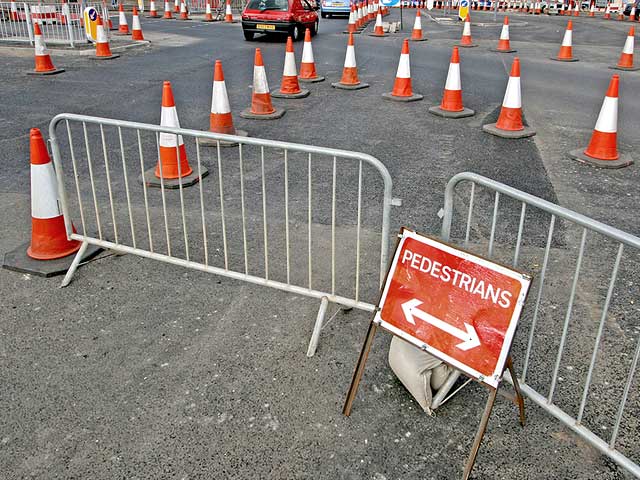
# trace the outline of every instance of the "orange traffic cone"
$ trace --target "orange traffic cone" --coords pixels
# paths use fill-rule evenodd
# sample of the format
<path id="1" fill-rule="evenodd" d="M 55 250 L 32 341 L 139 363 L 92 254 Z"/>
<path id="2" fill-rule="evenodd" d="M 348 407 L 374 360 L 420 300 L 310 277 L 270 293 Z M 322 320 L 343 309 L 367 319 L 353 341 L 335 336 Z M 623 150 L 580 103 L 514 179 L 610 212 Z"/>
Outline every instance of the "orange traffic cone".
<path id="1" fill-rule="evenodd" d="M 511 48 L 510 44 L 509 27 L 509 21 L 507 16 L 505 16 L 504 21 L 497 48 L 491 50 L 493 51 L 503 53 L 512 53 L 517 51 Z"/>
<path id="2" fill-rule="evenodd" d="M 139 41 L 144 41 L 144 37 L 142 31 L 138 13 L 137 9 L 134 5 L 132 15 L 132 40 Z"/>
<path id="3" fill-rule="evenodd" d="M 332 83 L 332 87 L 340 89 L 351 90 L 356 90 L 369 87 L 369 84 L 359 81 L 356 62 L 354 41 L 353 34 L 349 34 L 347 47 L 342 76 L 340 82 Z"/>
<path id="4" fill-rule="evenodd" d="M 393 89 L 391 93 L 383 93 L 382 96 L 387 99 L 391 100 L 407 102 L 420 100 L 424 99 L 422 95 L 416 94 L 412 91 L 412 87 L 410 71 L 410 65 L 409 46 L 408 39 L 404 39 Z"/>
<path id="5" fill-rule="evenodd" d="M 104 27 L 102 19 L 99 14 L 97 19 L 96 42 L 96 59 L 103 60 L 107 60 L 117 58 L 120 56 L 117 54 L 112 54 L 107 36 Z"/>
<path id="6" fill-rule="evenodd" d="M 236 129 L 234 126 L 224 76 L 221 60 L 216 60 L 215 63 L 213 83 L 209 132 L 240 136 L 248 136 L 247 131 Z M 204 138 L 200 138 L 199 143 L 204 145 L 215 146 L 219 144 L 222 146 L 235 146 L 238 142 L 219 140 L 215 140 Z"/>
<path id="7" fill-rule="evenodd" d="M 360 33 L 358 29 L 357 29 L 355 8 L 354 4 L 351 4 L 350 12 L 348 21 L 347 30 L 343 31 L 343 33 Z"/>
<path id="8" fill-rule="evenodd" d="M 158 17 L 158 13 L 156 7 L 155 0 L 150 0 L 150 5 L 148 18 L 156 18 Z"/>
<path id="9" fill-rule="evenodd" d="M 388 36 L 383 30 L 381 10 L 378 10 L 376 17 L 374 29 L 373 33 L 369 34 L 370 36 L 379 37 L 384 37 Z"/>
<path id="10" fill-rule="evenodd" d="M 532 136 L 536 133 L 534 129 L 523 124 L 522 113 L 520 79 L 520 62 L 518 57 L 515 57 L 512 66 L 501 110 L 497 123 L 483 125 L 483 130 L 494 135 L 505 138 L 523 138 Z"/>
<path id="11" fill-rule="evenodd" d="M 590 7 L 590 11 L 588 17 L 595 17 L 595 4 L 592 0 Z"/>
<path id="12" fill-rule="evenodd" d="M 124 10 L 123 4 L 121 3 L 120 2 L 118 11 L 119 21 L 119 26 L 117 34 L 120 35 L 129 35 L 130 33 L 129 29 L 128 24 Z"/>
<path id="13" fill-rule="evenodd" d="M 630 11 L 630 14 L 628 18 L 629 21 L 635 21 L 636 9 L 635 5 L 633 5 Z"/>
<path id="14" fill-rule="evenodd" d="M 205 18 L 201 21 L 206 22 L 213 22 L 214 20 L 212 14 L 210 1 L 208 0 L 207 0 L 206 5 L 205 14 Z"/>
<path id="15" fill-rule="evenodd" d="M 311 40 L 311 34 L 309 29 L 307 28 L 305 32 L 300 73 L 298 77 L 299 81 L 309 83 L 314 83 L 324 81 L 326 77 L 319 76 L 316 71 L 313 50 Z"/>
<path id="16" fill-rule="evenodd" d="M 180 20 L 190 20 L 184 0 L 182 0 L 180 6 Z"/>
<path id="17" fill-rule="evenodd" d="M 458 46 L 468 48 L 472 47 L 476 47 L 478 45 L 473 43 L 471 35 L 471 26 L 470 17 L 471 16 L 467 15 L 464 22 L 463 31 L 461 39 Z"/>
<path id="18" fill-rule="evenodd" d="M 453 49 L 444 91 L 442 101 L 440 105 L 429 108 L 430 113 L 447 118 L 462 118 L 474 115 L 474 111 L 463 106 L 460 69 L 460 64 L 458 47 L 453 47 Z"/>
<path id="19" fill-rule="evenodd" d="M 412 41 L 418 42 L 427 40 L 427 38 L 423 36 L 422 26 L 421 21 L 421 16 L 420 9 L 417 9 L 413 27 L 412 34 L 409 40 Z"/>
<path id="20" fill-rule="evenodd" d="M 285 57 L 282 81 L 280 88 L 275 91 L 271 96 L 275 98 L 283 98 L 294 99 L 307 97 L 310 93 L 310 91 L 306 89 L 302 89 L 299 84 L 296 66 L 295 53 L 294 51 L 292 38 L 290 35 L 287 39 L 285 51 Z"/>
<path id="21" fill-rule="evenodd" d="M 171 6 L 169 0 L 165 0 L 164 5 L 164 13 L 163 18 L 166 19 L 171 19 L 173 18 Z"/>
<path id="22" fill-rule="evenodd" d="M 619 77 L 617 74 L 612 77 L 589 144 L 585 150 L 575 150 L 569 153 L 569 156 L 575 160 L 595 166 L 605 168 L 621 168 L 632 164 L 633 160 L 627 155 L 621 155 L 618 150 L 617 145 L 617 121 L 618 115 Z"/>
<path id="23" fill-rule="evenodd" d="M 177 189 L 193 185 L 209 173 L 207 169 L 200 165 L 200 172 L 194 172 L 189 164 L 186 150 L 182 136 L 167 132 L 159 132 L 159 157 L 156 167 L 144 172 L 143 181 L 147 186 L 162 188 Z M 160 127 L 180 128 L 178 116 L 170 82 L 166 80 L 163 84 Z"/>
<path id="24" fill-rule="evenodd" d="M 58 69 L 54 66 L 47 49 L 39 24 L 34 21 L 34 35 L 35 57 L 35 69 L 26 73 L 30 75 L 51 75 L 64 72 L 64 69 Z"/>
<path id="25" fill-rule="evenodd" d="M 635 71 L 640 70 L 640 66 L 634 66 L 633 61 L 634 51 L 634 47 L 635 27 L 631 27 L 625 42 L 621 56 L 617 65 L 609 68 L 628 71 Z"/>
<path id="26" fill-rule="evenodd" d="M 9 270 L 46 277 L 65 274 L 77 256 L 71 255 L 77 252 L 81 255 L 78 260 L 87 260 L 99 253 L 102 249 L 67 238 L 67 226 L 71 235 L 77 233 L 70 219 L 66 225 L 59 199 L 55 172 L 39 128 L 33 128 L 30 132 L 31 224 L 31 240 L 4 255 L 2 267 Z"/>
<path id="27" fill-rule="evenodd" d="M 225 19 L 223 20 L 227 23 L 234 23 L 231 6 L 231 4 L 230 0 L 226 0 L 225 15 Z"/>
<path id="28" fill-rule="evenodd" d="M 31 190 L 32 196 L 31 201 L 32 227 L 31 242 L 26 254 L 33 259 L 42 260 L 51 260 L 67 256 L 79 250 L 80 242 L 73 240 L 68 240 L 64 219 L 59 207 L 57 185 L 54 169 L 43 139 L 39 129 L 33 128 L 30 133 L 31 183 Z M 73 234 L 76 230 L 71 226 Z"/>
<path id="29" fill-rule="evenodd" d="M 174 13 L 180 13 L 180 0 L 174 0 L 174 7 L 173 9 Z"/>
<path id="30" fill-rule="evenodd" d="M 264 65 L 260 49 L 256 48 L 255 52 L 253 78 L 253 87 L 251 107 L 242 111 L 239 115 L 244 118 L 265 120 L 281 118 L 285 113 L 284 109 L 277 109 L 273 107 Z"/>
<path id="31" fill-rule="evenodd" d="M 574 62 L 579 60 L 572 55 L 572 21 L 569 19 L 560 49 L 557 57 L 551 57 L 552 60 L 567 62 Z"/>
<path id="32" fill-rule="evenodd" d="M 603 17 L 603 19 L 605 19 L 610 20 L 611 18 L 610 6 L 610 2 L 607 2 L 606 8 L 605 9 L 605 13 Z"/>
<path id="33" fill-rule="evenodd" d="M 576 0 L 574 0 L 575 7 L 574 8 L 573 16 L 578 17 L 580 14 L 580 3 Z"/>

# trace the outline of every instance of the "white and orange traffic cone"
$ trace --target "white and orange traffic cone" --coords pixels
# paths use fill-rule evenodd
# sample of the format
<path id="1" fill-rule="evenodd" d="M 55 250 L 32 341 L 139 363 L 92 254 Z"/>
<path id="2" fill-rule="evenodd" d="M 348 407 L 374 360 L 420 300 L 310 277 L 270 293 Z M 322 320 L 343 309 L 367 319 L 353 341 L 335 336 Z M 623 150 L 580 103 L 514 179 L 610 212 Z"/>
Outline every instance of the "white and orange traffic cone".
<path id="1" fill-rule="evenodd" d="M 121 2 L 119 5 L 118 14 L 119 22 L 119 26 L 117 34 L 120 35 L 128 35 L 131 33 L 130 32 L 123 5 Z"/>
<path id="2" fill-rule="evenodd" d="M 226 0 L 225 13 L 225 17 L 224 22 L 227 23 L 234 23 L 231 6 L 231 2 L 230 0 Z"/>
<path id="3" fill-rule="evenodd" d="M 179 19 L 182 20 L 190 20 L 186 6 L 184 0 L 182 0 L 180 6 L 180 14 Z"/>
<path id="4" fill-rule="evenodd" d="M 174 0 L 174 7 L 173 9 L 174 13 L 178 13 L 179 15 L 180 9 L 180 0 Z"/>
<path id="5" fill-rule="evenodd" d="M 156 18 L 159 16 L 156 7 L 155 0 L 150 0 L 150 2 L 149 13 L 148 18 Z"/>
<path id="6" fill-rule="evenodd" d="M 635 27 L 631 26 L 629 31 L 618 64 L 609 68 L 620 70 L 631 71 L 635 71 L 640 70 L 640 66 L 634 66 L 633 59 L 634 61 L 634 47 Z"/>
<path id="7" fill-rule="evenodd" d="M 588 15 L 588 17 L 595 17 L 595 3 L 596 2 L 592 1 L 590 7 L 590 11 Z"/>
<path id="8" fill-rule="evenodd" d="M 73 254 L 81 250 L 80 260 L 87 260 L 99 253 L 102 248 L 82 244 L 78 241 L 69 239 L 67 235 L 67 226 L 61 209 L 55 171 L 40 130 L 34 127 L 30 132 L 31 222 L 31 240 L 4 255 L 2 267 L 9 270 L 46 277 L 63 274 L 70 268 L 75 257 Z M 71 233 L 77 233 L 70 219 L 67 224 Z"/>
<path id="9" fill-rule="evenodd" d="M 311 40 L 311 33 L 308 27 L 305 31 L 301 64 L 300 71 L 298 78 L 300 82 L 313 83 L 324 81 L 325 77 L 320 76 L 317 74 Z"/>
<path id="10" fill-rule="evenodd" d="M 383 93 L 382 96 L 387 99 L 397 101 L 408 102 L 422 100 L 423 96 L 413 92 L 410 71 L 410 60 L 408 39 L 404 39 L 399 62 L 392 92 L 390 93 Z"/>
<path id="11" fill-rule="evenodd" d="M 139 41 L 144 41 L 144 38 L 137 9 L 134 5 L 132 13 L 132 40 Z"/>
<path id="12" fill-rule="evenodd" d="M 609 20 L 611 19 L 610 2 L 607 2 L 603 19 Z"/>
<path id="13" fill-rule="evenodd" d="M 567 25 L 561 46 L 559 52 L 557 56 L 550 59 L 564 62 L 575 62 L 579 60 L 573 56 L 572 51 L 572 22 L 570 19 L 567 24 Z"/>
<path id="14" fill-rule="evenodd" d="M 496 123 L 483 125 L 483 130 L 494 135 L 505 138 L 513 139 L 529 137 L 535 135 L 536 131 L 532 128 L 524 125 L 522 117 L 521 87 L 520 82 L 520 62 L 518 57 L 515 57 L 512 66 L 508 82 L 499 117 Z"/>
<path id="15" fill-rule="evenodd" d="M 310 92 L 308 89 L 302 89 L 299 84 L 294 50 L 293 45 L 292 37 L 288 35 L 285 50 L 285 57 L 282 80 L 281 84 L 279 89 L 272 93 L 272 97 L 277 98 L 297 99 L 309 96 Z"/>
<path id="16" fill-rule="evenodd" d="M 628 18 L 629 21 L 636 21 L 635 18 L 636 13 L 636 9 L 635 5 L 633 5 L 630 11 L 630 14 Z"/>
<path id="17" fill-rule="evenodd" d="M 173 18 L 171 6 L 169 0 L 165 0 L 164 5 L 164 13 L 163 18 L 166 19 L 171 19 Z"/>
<path id="18" fill-rule="evenodd" d="M 420 9 L 417 9 L 412 32 L 411 36 L 408 40 L 415 42 L 426 41 L 427 39 L 423 34 Z"/>
<path id="19" fill-rule="evenodd" d="M 285 110 L 281 108 L 277 109 L 273 106 L 262 56 L 260 48 L 256 48 L 255 52 L 253 78 L 253 86 L 251 107 L 244 110 L 240 113 L 240 117 L 251 119 L 267 120 L 280 118 L 285 114 Z"/>
<path id="20" fill-rule="evenodd" d="M 98 15 L 96 26 L 96 59 L 101 60 L 108 60 L 117 58 L 120 56 L 117 54 L 113 54 L 111 51 L 109 41 L 106 34 L 101 16 Z"/>
<path id="21" fill-rule="evenodd" d="M 200 172 L 195 172 L 189 164 L 183 136 L 167 132 L 159 132 L 159 157 L 156 166 L 144 172 L 142 181 L 148 186 L 162 188 L 176 189 L 193 185 L 209 173 L 205 168 L 200 166 Z M 179 120 L 170 81 L 163 81 L 162 100 L 160 127 L 180 128 Z"/>
<path id="22" fill-rule="evenodd" d="M 209 0 L 207 0 L 206 4 L 205 13 L 205 18 L 201 21 L 206 22 L 212 22 L 214 21 L 211 9 L 211 5 Z"/>
<path id="23" fill-rule="evenodd" d="M 224 76 L 221 60 L 215 60 L 211 107 L 209 132 L 240 136 L 248 136 L 247 131 L 236 129 L 234 126 Z M 217 140 L 202 138 L 198 138 L 199 144 L 211 146 L 235 146 L 238 142 L 231 141 Z"/>
<path id="24" fill-rule="evenodd" d="M 382 15 L 380 10 L 378 10 L 376 17 L 373 33 L 369 34 L 369 36 L 380 37 L 385 37 L 389 35 L 385 33 L 383 29 L 382 19 Z"/>
<path id="25" fill-rule="evenodd" d="M 507 16 L 505 16 L 497 48 L 491 50 L 493 51 L 503 53 L 512 53 L 518 51 L 511 48 L 510 44 L 509 25 L 509 21 Z"/>
<path id="26" fill-rule="evenodd" d="M 342 77 L 339 82 L 332 83 L 332 87 L 347 90 L 356 90 L 369 87 L 369 84 L 360 81 L 358 75 L 355 53 L 355 48 L 353 34 L 349 34 L 344 64 Z"/>
<path id="27" fill-rule="evenodd" d="M 360 33 L 357 28 L 355 17 L 356 19 L 355 6 L 351 4 L 349 17 L 348 21 L 347 28 L 343 33 Z"/>
<path id="28" fill-rule="evenodd" d="M 430 113 L 447 118 L 462 118 L 472 116 L 476 113 L 474 111 L 463 106 L 459 54 L 458 47 L 453 47 L 453 50 L 450 63 L 441 104 L 429 108 Z"/>
<path id="29" fill-rule="evenodd" d="M 619 84 L 619 77 L 617 74 L 612 76 L 589 144 L 586 149 L 575 150 L 569 153 L 569 156 L 575 160 L 595 166 L 603 168 L 620 168 L 630 165 L 634 162 L 628 155 L 620 154 L 617 147 L 617 130 L 618 108 Z"/>
<path id="30" fill-rule="evenodd" d="M 477 44 L 474 44 L 471 35 L 471 24 L 470 17 L 471 16 L 467 15 L 464 21 L 463 31 L 461 39 L 458 46 L 468 48 L 477 46 Z"/>
<path id="31" fill-rule="evenodd" d="M 64 72 L 64 69 L 59 69 L 54 66 L 44 40 L 39 24 L 34 21 L 34 36 L 35 58 L 35 69 L 26 73 L 30 75 L 51 75 Z"/>
<path id="32" fill-rule="evenodd" d="M 580 3 L 576 0 L 574 0 L 575 5 L 574 9 L 573 14 L 574 17 L 578 17 L 580 14 Z"/>

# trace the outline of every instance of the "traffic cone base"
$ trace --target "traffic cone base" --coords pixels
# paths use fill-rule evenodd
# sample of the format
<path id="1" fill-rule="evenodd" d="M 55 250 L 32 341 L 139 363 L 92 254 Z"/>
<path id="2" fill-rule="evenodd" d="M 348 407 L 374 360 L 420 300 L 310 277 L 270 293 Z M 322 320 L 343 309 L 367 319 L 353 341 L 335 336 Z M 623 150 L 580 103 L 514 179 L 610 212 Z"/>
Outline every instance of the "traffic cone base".
<path id="1" fill-rule="evenodd" d="M 482 127 L 484 131 L 493 135 L 504 138 L 511 139 L 517 139 L 530 137 L 535 135 L 536 133 L 535 129 L 525 125 L 522 130 L 506 130 L 498 128 L 496 123 L 491 124 L 486 124 Z"/>
<path id="2" fill-rule="evenodd" d="M 27 75 L 52 75 L 61 73 L 65 71 L 64 69 L 60 68 L 54 68 L 53 70 L 41 71 L 31 71 L 27 72 Z"/>
<path id="3" fill-rule="evenodd" d="M 442 109 L 441 105 L 437 105 L 429 108 L 429 112 L 437 116 L 442 116 L 440 117 L 455 119 L 469 117 L 475 115 L 475 111 L 471 109 L 465 107 L 460 111 L 451 111 Z"/>
<path id="4" fill-rule="evenodd" d="M 331 84 L 331 86 L 338 89 L 349 90 L 357 90 L 367 88 L 371 85 L 368 84 L 363 82 L 359 82 L 355 84 L 348 84 L 340 82 L 336 82 Z"/>
<path id="5" fill-rule="evenodd" d="M 418 101 L 423 99 L 423 95 L 419 94 L 413 93 L 409 96 L 400 96 L 394 95 L 390 92 L 382 93 L 382 97 L 386 99 L 401 102 L 409 102 Z"/>
<path id="6" fill-rule="evenodd" d="M 296 93 L 290 93 L 282 92 L 280 88 L 279 88 L 270 94 L 274 98 L 296 99 L 308 97 L 310 95 L 310 91 L 307 89 L 300 88 L 300 91 Z"/>
<path id="7" fill-rule="evenodd" d="M 499 46 L 498 48 L 490 49 L 490 51 L 500 53 L 513 53 L 517 52 L 517 50 L 512 48 L 502 49 Z"/>
<path id="8" fill-rule="evenodd" d="M 200 172 L 197 171 L 197 167 L 191 171 L 188 175 L 185 175 L 180 178 L 160 178 L 157 166 L 147 170 L 144 173 L 139 179 L 146 184 L 147 187 L 155 188 L 176 189 L 189 187 L 194 185 L 209 174 L 208 170 L 204 165 L 200 165 Z M 180 148 L 181 158 L 184 149 L 184 145 Z M 173 150 L 173 158 L 177 157 L 174 147 Z"/>
<path id="9" fill-rule="evenodd" d="M 601 168 L 616 169 L 625 167 L 633 164 L 634 162 L 630 155 L 621 153 L 617 160 L 602 160 L 591 157 L 586 154 L 582 148 L 569 152 L 569 157 L 578 162 Z"/>
<path id="10" fill-rule="evenodd" d="M 410 37 L 409 40 L 409 41 L 414 42 L 423 42 L 428 40 L 427 38 L 423 36 L 422 38 L 414 38 Z"/>
<path id="11" fill-rule="evenodd" d="M 274 108 L 274 112 L 267 114 L 257 114 L 251 111 L 251 108 L 248 108 L 239 113 L 242 118 L 258 120 L 265 120 L 278 119 L 285 115 L 285 110 L 280 108 Z"/>

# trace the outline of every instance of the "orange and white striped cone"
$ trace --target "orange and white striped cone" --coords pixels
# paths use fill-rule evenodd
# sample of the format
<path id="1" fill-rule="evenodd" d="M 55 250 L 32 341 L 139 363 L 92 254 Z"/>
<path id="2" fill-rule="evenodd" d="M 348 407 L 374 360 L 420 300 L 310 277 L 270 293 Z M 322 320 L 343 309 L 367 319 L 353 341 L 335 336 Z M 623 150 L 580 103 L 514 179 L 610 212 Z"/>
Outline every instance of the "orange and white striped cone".
<path id="1" fill-rule="evenodd" d="M 367 20 L 370 22 L 375 20 L 376 14 L 373 9 L 373 4 L 371 0 L 367 0 L 365 3 L 367 15 Z"/>
<path id="2" fill-rule="evenodd" d="M 214 21 L 211 9 L 211 5 L 209 0 L 207 0 L 206 4 L 205 13 L 205 18 L 201 21 L 206 22 L 212 22 Z"/>
<path id="3" fill-rule="evenodd" d="M 369 36 L 380 37 L 385 37 L 389 35 L 385 33 L 383 29 L 382 19 L 382 15 L 380 10 L 378 10 L 376 17 L 373 33 L 369 34 Z"/>
<path id="4" fill-rule="evenodd" d="M 180 14 L 180 0 L 174 0 L 174 5 L 173 9 L 174 13 Z"/>
<path id="5" fill-rule="evenodd" d="M 346 34 L 349 33 L 360 33 L 360 32 L 357 28 L 356 21 L 356 17 L 355 6 L 352 4 L 350 8 L 350 12 L 348 22 L 347 29 L 342 32 Z"/>
<path id="6" fill-rule="evenodd" d="M 150 0 L 149 15 L 146 17 L 151 18 L 156 18 L 159 16 L 156 7 L 155 0 Z"/>
<path id="7" fill-rule="evenodd" d="M 407 102 L 422 100 L 423 96 L 413 92 L 410 71 L 410 60 L 408 39 L 404 39 L 399 62 L 392 92 L 382 94 L 383 98 L 396 101 Z"/>
<path id="8" fill-rule="evenodd" d="M 611 3 L 607 2 L 603 19 L 609 20 L 611 19 L 610 4 Z"/>
<path id="9" fill-rule="evenodd" d="M 619 70 L 630 71 L 635 71 L 640 70 L 640 66 L 634 66 L 633 60 L 634 54 L 634 49 L 635 27 L 631 26 L 624 45 L 623 50 L 617 65 L 610 67 L 610 68 Z"/>
<path id="10" fill-rule="evenodd" d="M 635 21 L 636 9 L 635 5 L 631 7 L 630 14 L 628 18 L 629 21 Z"/>
<path id="11" fill-rule="evenodd" d="M 567 24 L 567 25 L 561 46 L 557 57 L 551 57 L 552 60 L 567 62 L 575 62 L 579 60 L 572 55 L 572 22 L 570 19 Z"/>
<path id="12" fill-rule="evenodd" d="M 108 60 L 117 58 L 120 56 L 117 54 L 113 54 L 110 48 L 109 41 L 106 34 L 101 16 L 98 15 L 96 27 L 96 54 L 95 58 L 99 60 Z"/>
<path id="13" fill-rule="evenodd" d="M 180 10 L 180 14 L 179 19 L 182 20 L 190 20 L 186 6 L 184 0 L 181 1 Z"/>
<path id="14" fill-rule="evenodd" d="M 118 12 L 119 24 L 117 35 L 129 35 L 130 32 L 123 5 L 124 4 L 120 3 Z"/>
<path id="15" fill-rule="evenodd" d="M 134 5 L 132 13 L 132 40 L 139 41 L 144 41 L 144 38 L 137 9 Z"/>
<path id="16" fill-rule="evenodd" d="M 353 34 L 349 34 L 342 76 L 340 82 L 332 83 L 332 87 L 347 90 L 356 90 L 369 87 L 369 84 L 360 81 L 358 75 L 355 53 L 355 47 Z"/>
<path id="17" fill-rule="evenodd" d="M 215 60 L 211 107 L 209 132 L 240 136 L 248 136 L 247 131 L 236 129 L 234 126 L 224 76 L 221 60 Z M 214 146 L 234 146 L 239 143 L 232 141 L 216 140 L 200 138 L 199 143 L 203 145 Z"/>
<path id="18" fill-rule="evenodd" d="M 580 3 L 576 0 L 574 0 L 574 5 L 575 3 L 573 14 L 574 17 L 576 17 L 580 16 Z"/>
<path id="19" fill-rule="evenodd" d="M 595 17 L 595 4 L 592 0 L 592 2 L 590 6 L 590 11 L 588 15 L 588 17 Z"/>
<path id="20" fill-rule="evenodd" d="M 620 21 L 624 21 L 625 19 L 625 17 L 623 13 L 623 9 L 621 8 L 619 8 L 618 11 L 617 20 Z"/>
<path id="21" fill-rule="evenodd" d="M 617 147 L 617 131 L 618 109 L 619 83 L 619 76 L 616 74 L 611 78 L 607 92 L 605 97 L 594 129 L 589 143 L 586 149 L 580 149 L 572 151 L 568 154 L 571 158 L 580 162 L 603 168 L 621 168 L 633 164 L 633 160 L 626 154 L 620 154 Z"/>
<path id="22" fill-rule="evenodd" d="M 510 44 L 509 25 L 509 21 L 507 16 L 505 16 L 497 48 L 491 50 L 495 52 L 506 53 L 512 53 L 518 51 L 511 48 Z"/>
<path id="23" fill-rule="evenodd" d="M 255 52 L 253 78 L 253 86 L 251 107 L 244 110 L 240 113 L 240 117 L 251 119 L 267 120 L 280 118 L 285 114 L 285 110 L 281 108 L 276 109 L 273 105 L 267 79 L 266 73 L 260 48 L 256 48 Z"/>
<path id="24" fill-rule="evenodd" d="M 467 15 L 464 21 L 463 31 L 461 39 L 458 45 L 459 47 L 463 47 L 467 48 L 476 47 L 478 44 L 474 44 L 471 35 L 471 24 L 470 17 L 471 16 Z"/>
<path id="25" fill-rule="evenodd" d="M 504 138 L 513 139 L 524 138 L 532 136 L 536 133 L 533 128 L 524 125 L 522 117 L 521 84 L 520 86 L 520 62 L 518 57 L 515 57 L 512 66 L 508 82 L 499 117 L 496 123 L 483 125 L 483 130 L 491 134 Z"/>
<path id="26" fill-rule="evenodd" d="M 144 172 L 142 180 L 147 186 L 152 187 L 175 189 L 192 186 L 208 174 L 207 169 L 201 166 L 199 174 L 193 170 L 188 161 L 186 150 L 182 135 L 165 132 L 159 132 L 159 157 L 156 166 Z M 170 81 L 163 82 L 161 116 L 160 127 L 180 128 L 179 120 Z"/>
<path id="27" fill-rule="evenodd" d="M 169 0 L 165 0 L 164 5 L 164 13 L 163 18 L 166 19 L 171 19 L 173 18 L 171 6 Z"/>
<path id="28" fill-rule="evenodd" d="M 299 84 L 294 50 L 293 45 L 292 37 L 288 35 L 285 50 L 285 57 L 281 87 L 271 94 L 273 98 L 281 98 L 294 99 L 309 97 L 310 91 L 307 89 L 302 89 Z"/>
<path id="29" fill-rule="evenodd" d="M 34 21 L 34 36 L 35 58 L 35 69 L 26 73 L 30 75 L 51 75 L 64 72 L 64 69 L 58 69 L 54 66 L 44 40 L 39 24 Z"/>
<path id="30" fill-rule="evenodd" d="M 540 2 L 536 2 L 534 6 L 534 15 L 539 15 L 542 13 L 541 4 Z"/>
<path id="31" fill-rule="evenodd" d="M 414 22 L 414 24 L 411 36 L 409 39 L 410 41 L 417 42 L 426 41 L 427 39 L 423 34 L 420 9 L 416 10 L 416 16 Z"/>
<path id="32" fill-rule="evenodd" d="M 317 83 L 325 80 L 325 77 L 317 75 L 311 39 L 311 33 L 308 27 L 305 31 L 300 71 L 298 78 L 300 82 L 311 83 Z"/>
<path id="33" fill-rule="evenodd" d="M 230 0 L 226 0 L 225 13 L 225 17 L 224 22 L 227 23 L 234 23 L 231 6 L 231 4 Z"/>
<path id="34" fill-rule="evenodd" d="M 361 3 L 357 3 L 355 6 L 355 13 L 356 29 L 361 30 L 363 26 L 362 11 L 362 7 Z"/>
<path id="35" fill-rule="evenodd" d="M 474 111 L 463 106 L 459 54 L 458 47 L 453 47 L 453 50 L 450 63 L 441 104 L 429 108 L 429 112 L 435 115 L 447 118 L 462 118 L 472 116 L 476 113 Z"/>
<path id="36" fill-rule="evenodd" d="M 46 277 L 63 274 L 69 269 L 75 257 L 73 254 L 77 252 L 81 260 L 87 260 L 99 253 L 102 248 L 82 244 L 78 241 L 68 239 L 65 221 L 60 206 L 55 170 L 50 158 L 43 138 L 39 129 L 34 128 L 30 130 L 31 229 L 31 240 L 4 255 L 2 267 L 9 270 Z M 70 220 L 68 225 L 72 233 L 77 233 Z"/>

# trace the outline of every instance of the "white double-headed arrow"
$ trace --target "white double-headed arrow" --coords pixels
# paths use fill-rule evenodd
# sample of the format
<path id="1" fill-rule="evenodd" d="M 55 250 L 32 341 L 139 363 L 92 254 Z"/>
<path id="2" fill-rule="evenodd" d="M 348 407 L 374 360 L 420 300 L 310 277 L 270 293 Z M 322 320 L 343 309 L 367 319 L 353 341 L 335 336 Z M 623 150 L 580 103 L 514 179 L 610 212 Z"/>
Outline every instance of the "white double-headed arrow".
<path id="1" fill-rule="evenodd" d="M 463 342 L 455 346 L 464 351 L 466 351 L 480 346 L 480 340 L 474 327 L 465 322 L 466 331 L 457 328 L 452 325 L 441 320 L 417 308 L 424 302 L 417 299 L 412 299 L 402 304 L 402 309 L 406 319 L 410 323 L 415 325 L 414 317 L 419 319 L 434 326 L 463 341 Z"/>

